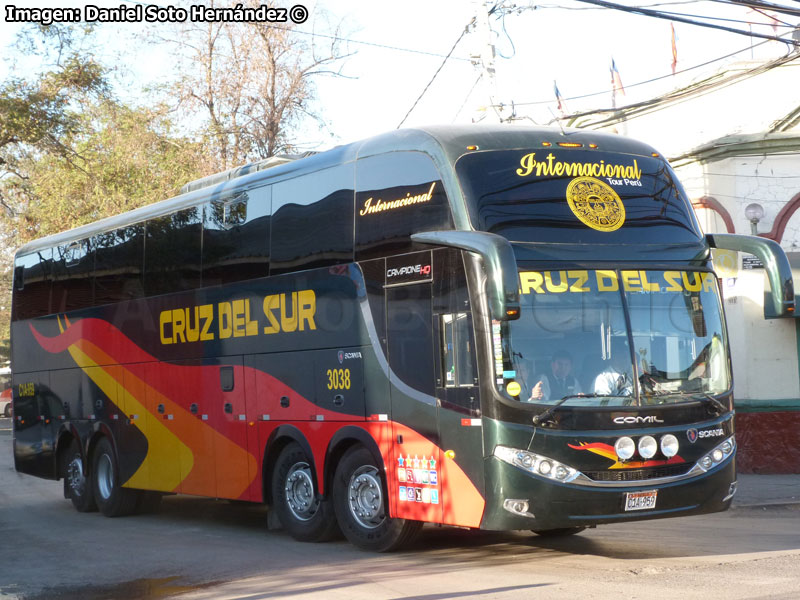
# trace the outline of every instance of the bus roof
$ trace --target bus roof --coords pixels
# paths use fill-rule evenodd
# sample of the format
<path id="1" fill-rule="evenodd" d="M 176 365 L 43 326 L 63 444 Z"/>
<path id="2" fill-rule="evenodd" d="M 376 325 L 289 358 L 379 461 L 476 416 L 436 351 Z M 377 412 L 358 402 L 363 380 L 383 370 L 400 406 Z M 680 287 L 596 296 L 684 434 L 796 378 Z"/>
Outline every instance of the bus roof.
<path id="1" fill-rule="evenodd" d="M 532 144 L 572 142 L 587 145 L 591 143 L 606 151 L 645 155 L 650 155 L 655 151 L 646 144 L 617 135 L 583 130 L 565 130 L 543 127 L 500 125 L 457 125 L 453 126 L 433 126 L 396 130 L 294 160 L 278 161 L 276 166 L 264 168 L 263 161 L 246 165 L 187 184 L 190 191 L 171 198 L 69 230 L 31 241 L 18 249 L 16 254 L 21 256 L 47 248 L 66 244 L 135 223 L 141 222 L 210 201 L 227 198 L 238 191 L 320 170 L 368 156 L 395 151 L 421 151 L 431 155 L 437 167 L 444 173 L 444 167 L 451 165 L 473 145 L 482 150 L 526 148 Z M 198 187 L 203 181 L 209 181 L 210 185 Z"/>

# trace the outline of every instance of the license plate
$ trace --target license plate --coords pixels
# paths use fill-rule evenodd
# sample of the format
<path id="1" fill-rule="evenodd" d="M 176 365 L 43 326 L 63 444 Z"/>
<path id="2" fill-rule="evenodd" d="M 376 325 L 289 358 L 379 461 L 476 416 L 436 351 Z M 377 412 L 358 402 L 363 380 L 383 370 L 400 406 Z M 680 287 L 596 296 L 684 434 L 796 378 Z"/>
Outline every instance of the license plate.
<path id="1" fill-rule="evenodd" d="M 625 506 L 625 511 L 643 510 L 655 508 L 658 490 L 651 490 L 653 491 L 637 492 L 632 492 L 626 493 Z"/>

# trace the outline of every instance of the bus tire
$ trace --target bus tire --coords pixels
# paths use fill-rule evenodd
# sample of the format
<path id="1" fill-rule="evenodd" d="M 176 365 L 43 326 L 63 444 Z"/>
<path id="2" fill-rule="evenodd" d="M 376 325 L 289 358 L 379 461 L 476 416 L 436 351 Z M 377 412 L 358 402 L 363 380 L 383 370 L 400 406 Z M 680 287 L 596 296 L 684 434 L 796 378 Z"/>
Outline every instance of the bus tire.
<path id="1" fill-rule="evenodd" d="M 334 478 L 333 489 L 334 506 L 339 524 L 346 538 L 353 544 L 362 549 L 380 552 L 394 551 L 410 543 L 422 527 L 422 522 L 388 517 L 385 473 L 382 468 L 378 466 L 371 452 L 363 446 L 357 445 L 347 451 L 337 466 Z"/>
<path id="2" fill-rule="evenodd" d="M 63 457 L 62 472 L 64 479 L 64 487 L 65 497 L 70 499 L 75 509 L 79 512 L 92 512 L 97 510 L 90 478 L 87 472 L 86 465 L 77 440 L 73 439 Z"/>
<path id="3" fill-rule="evenodd" d="M 319 499 L 310 460 L 298 443 L 292 442 L 282 450 L 274 467 L 272 479 L 272 492 L 273 506 L 284 529 L 296 540 L 307 542 L 322 542 L 332 540 L 339 532 L 335 514 L 330 499 Z"/>
<path id="4" fill-rule="evenodd" d="M 112 445 L 108 438 L 103 437 L 97 444 L 93 453 L 92 483 L 95 500 L 101 513 L 108 517 L 115 517 L 128 515 L 135 512 L 140 491 L 121 487 L 118 465 Z"/>
<path id="5" fill-rule="evenodd" d="M 563 537 L 573 535 L 580 533 L 586 529 L 586 527 L 580 526 L 575 527 L 559 528 L 543 530 L 530 530 L 538 536 L 547 537 Z"/>

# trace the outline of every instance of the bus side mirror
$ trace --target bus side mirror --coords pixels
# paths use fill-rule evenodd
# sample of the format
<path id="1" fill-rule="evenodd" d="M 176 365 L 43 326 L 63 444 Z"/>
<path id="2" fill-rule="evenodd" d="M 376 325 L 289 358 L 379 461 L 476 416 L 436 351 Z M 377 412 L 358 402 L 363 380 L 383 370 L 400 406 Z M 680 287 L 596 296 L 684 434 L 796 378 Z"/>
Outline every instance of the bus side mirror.
<path id="1" fill-rule="evenodd" d="M 492 233 L 472 231 L 432 231 L 412 235 L 411 239 L 416 242 L 462 249 L 478 254 L 482 259 L 487 276 L 488 294 L 488 303 L 492 319 L 504 321 L 517 319 L 520 315 L 518 267 L 513 249 L 507 239 Z"/>
<path id="2" fill-rule="evenodd" d="M 756 256 L 764 266 L 770 282 L 771 290 L 769 301 L 764 303 L 764 318 L 769 319 L 791 317 L 795 317 L 795 296 L 791 269 L 788 259 L 780 245 L 771 240 L 755 236 L 730 234 L 707 234 L 706 238 L 710 246 L 714 248 L 745 252 Z"/>

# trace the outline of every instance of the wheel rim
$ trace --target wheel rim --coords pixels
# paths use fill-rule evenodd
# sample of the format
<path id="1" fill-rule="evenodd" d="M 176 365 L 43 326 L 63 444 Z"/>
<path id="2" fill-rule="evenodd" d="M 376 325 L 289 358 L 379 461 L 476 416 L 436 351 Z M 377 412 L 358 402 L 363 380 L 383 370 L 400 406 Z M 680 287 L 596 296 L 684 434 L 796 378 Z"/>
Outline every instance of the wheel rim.
<path id="1" fill-rule="evenodd" d="M 363 466 L 356 470 L 350 480 L 348 500 L 351 514 L 358 524 L 367 529 L 373 529 L 381 525 L 386 517 L 383 506 L 382 487 L 378 469 L 373 466 Z"/>
<path id="2" fill-rule="evenodd" d="M 80 456 L 78 454 L 72 458 L 67 467 L 67 471 L 68 485 L 72 494 L 77 497 L 82 496 L 85 488 L 85 478 L 83 466 L 83 462 Z"/>
<path id="3" fill-rule="evenodd" d="M 307 521 L 313 518 L 319 506 L 319 501 L 315 498 L 313 481 L 309 464 L 301 461 L 292 466 L 287 475 L 284 488 L 287 505 L 294 518 L 301 521 Z"/>
<path id="4" fill-rule="evenodd" d="M 99 458 L 97 465 L 97 475 L 98 491 L 101 497 L 105 500 L 110 499 L 114 485 L 113 465 L 109 456 L 104 453 Z"/>

